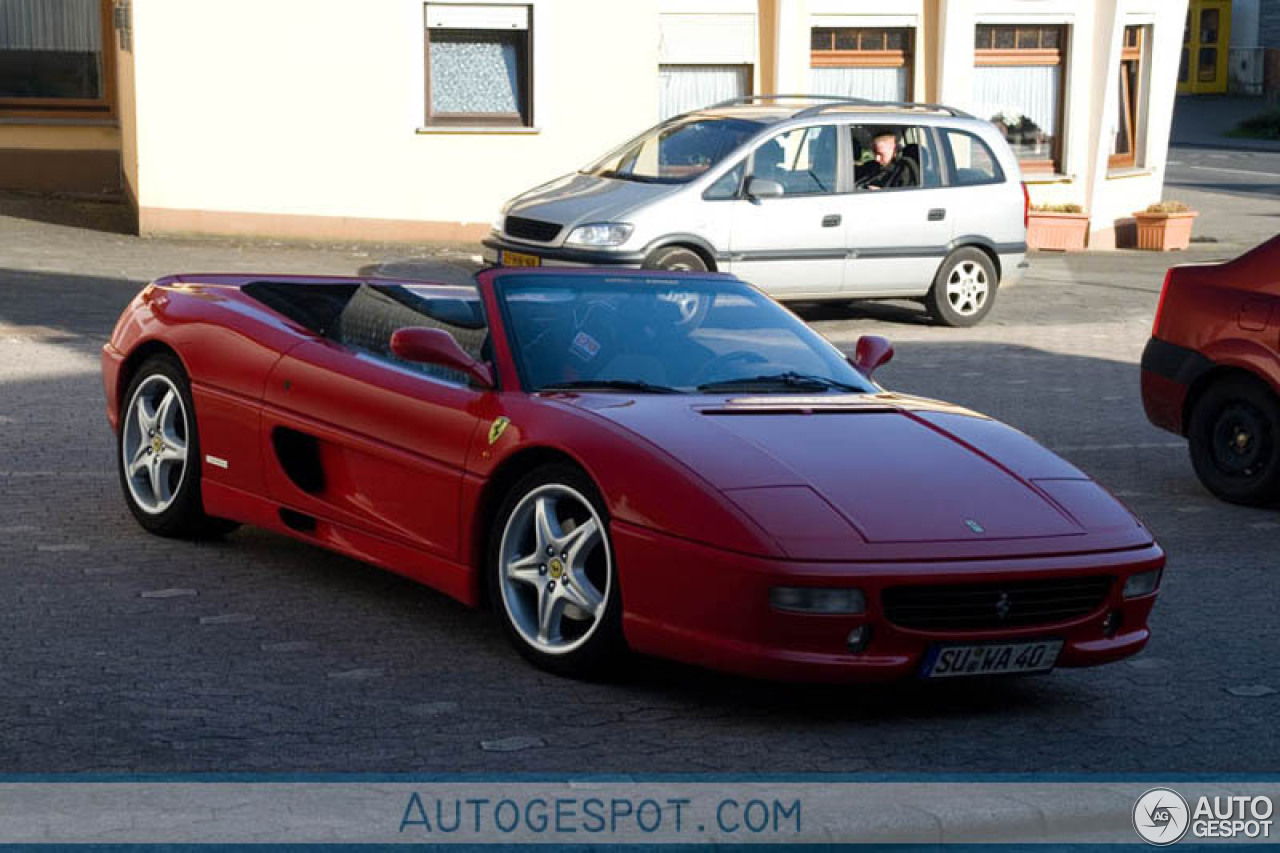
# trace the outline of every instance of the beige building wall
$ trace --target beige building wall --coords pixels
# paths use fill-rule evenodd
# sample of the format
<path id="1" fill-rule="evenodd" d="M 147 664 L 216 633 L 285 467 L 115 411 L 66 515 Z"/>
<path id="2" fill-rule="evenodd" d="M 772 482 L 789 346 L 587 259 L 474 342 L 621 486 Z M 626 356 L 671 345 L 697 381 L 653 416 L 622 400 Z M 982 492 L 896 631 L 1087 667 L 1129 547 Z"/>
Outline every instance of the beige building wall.
<path id="1" fill-rule="evenodd" d="M 657 107 L 658 19 L 653 0 L 531 0 L 532 12 L 532 130 L 424 130 L 425 96 L 424 4 L 419 0 L 270 0 L 225 0 L 216 4 L 191 0 L 134 0 L 139 216 L 143 232 L 192 231 L 360 239 L 470 238 L 485 233 L 505 198 L 581 166 L 653 123 Z"/>

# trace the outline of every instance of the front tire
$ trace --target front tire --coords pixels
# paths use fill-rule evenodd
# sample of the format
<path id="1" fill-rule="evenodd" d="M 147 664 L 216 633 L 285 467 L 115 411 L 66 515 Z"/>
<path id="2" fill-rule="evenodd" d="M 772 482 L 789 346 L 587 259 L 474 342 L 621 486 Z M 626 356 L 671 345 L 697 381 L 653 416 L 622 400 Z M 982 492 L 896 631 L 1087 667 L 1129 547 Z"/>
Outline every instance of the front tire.
<path id="1" fill-rule="evenodd" d="M 967 327 L 975 325 L 987 315 L 994 305 L 998 284 L 996 269 L 990 257 L 981 250 L 968 246 L 954 251 L 945 258 L 936 275 L 932 286 L 925 300 L 926 307 L 937 322 L 948 327 Z"/>
<path id="2" fill-rule="evenodd" d="M 1280 499 L 1280 402 L 1270 388 L 1257 379 L 1243 376 L 1232 376 L 1216 382 L 1197 401 L 1191 413 L 1188 430 L 1189 450 L 1194 469 L 1203 485 L 1220 498 L 1233 503 L 1256 506 L 1273 504 Z"/>
<path id="3" fill-rule="evenodd" d="M 201 496 L 200 446 L 189 383 L 182 365 L 172 355 L 162 354 L 147 359 L 138 370 L 125 393 L 117 445 L 118 474 L 127 504 L 135 518 L 143 528 L 156 535 L 179 538 L 202 538 L 220 536 L 238 527 L 236 523 L 208 516 L 204 513 Z"/>
<path id="4" fill-rule="evenodd" d="M 491 536 L 487 573 L 491 600 L 510 641 L 524 657 L 540 667 L 558 674 L 581 678 L 599 676 L 625 649 L 621 628 L 621 596 L 609 532 L 608 515 L 593 483 L 577 467 L 556 463 L 537 468 L 517 482 L 499 510 Z"/>

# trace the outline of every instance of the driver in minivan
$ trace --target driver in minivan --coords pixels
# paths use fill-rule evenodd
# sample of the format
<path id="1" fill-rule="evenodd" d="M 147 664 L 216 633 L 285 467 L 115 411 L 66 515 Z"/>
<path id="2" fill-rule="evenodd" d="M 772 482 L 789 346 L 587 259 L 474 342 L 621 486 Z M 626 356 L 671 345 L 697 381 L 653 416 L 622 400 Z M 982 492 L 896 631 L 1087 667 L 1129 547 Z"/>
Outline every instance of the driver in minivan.
<path id="1" fill-rule="evenodd" d="M 859 173 L 856 184 L 860 188 L 876 190 L 882 189 L 920 186 L 920 172 L 918 164 L 911 158 L 905 155 L 899 134 L 891 129 L 876 134 L 872 142 L 873 159 L 857 167 L 860 173 L 866 171 L 865 175 Z"/>

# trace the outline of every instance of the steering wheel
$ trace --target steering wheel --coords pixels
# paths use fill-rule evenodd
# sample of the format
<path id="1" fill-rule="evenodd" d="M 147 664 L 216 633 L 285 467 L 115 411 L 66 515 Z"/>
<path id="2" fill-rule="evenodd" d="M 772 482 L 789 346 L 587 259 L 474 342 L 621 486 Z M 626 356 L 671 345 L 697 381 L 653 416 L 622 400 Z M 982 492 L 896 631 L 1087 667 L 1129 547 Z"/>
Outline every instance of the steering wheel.
<path id="1" fill-rule="evenodd" d="M 745 350 L 734 350 L 715 357 L 702 366 L 694 376 L 692 383 L 695 387 L 702 384 L 714 368 L 721 367 L 737 362 L 745 364 L 760 363 L 767 363 L 768 359 L 756 352 Z"/>

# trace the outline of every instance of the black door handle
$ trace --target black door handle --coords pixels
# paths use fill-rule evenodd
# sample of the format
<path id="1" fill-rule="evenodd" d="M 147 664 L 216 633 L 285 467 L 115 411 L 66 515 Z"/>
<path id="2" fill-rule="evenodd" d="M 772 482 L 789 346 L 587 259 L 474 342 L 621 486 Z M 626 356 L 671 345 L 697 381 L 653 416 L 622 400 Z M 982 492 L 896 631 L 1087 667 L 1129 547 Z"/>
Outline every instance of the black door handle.
<path id="1" fill-rule="evenodd" d="M 822 227 L 835 227 L 840 225 L 842 221 L 842 216 L 839 214 L 831 214 L 823 217 L 822 222 Z"/>
<path id="2" fill-rule="evenodd" d="M 945 219 L 946 214 L 946 210 L 941 208 L 929 209 L 928 216 L 928 221 L 941 221 Z"/>

